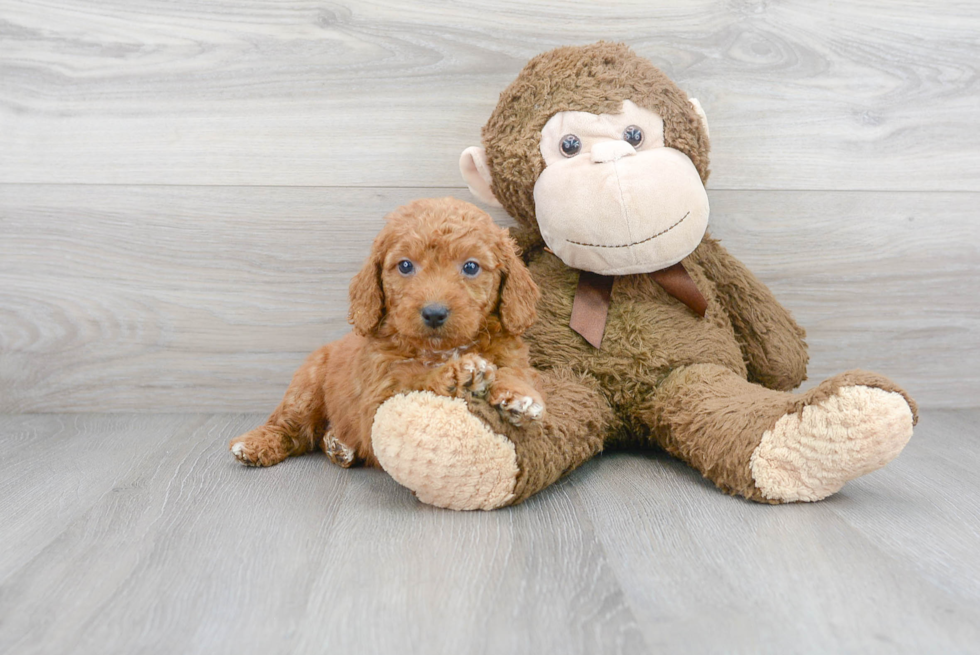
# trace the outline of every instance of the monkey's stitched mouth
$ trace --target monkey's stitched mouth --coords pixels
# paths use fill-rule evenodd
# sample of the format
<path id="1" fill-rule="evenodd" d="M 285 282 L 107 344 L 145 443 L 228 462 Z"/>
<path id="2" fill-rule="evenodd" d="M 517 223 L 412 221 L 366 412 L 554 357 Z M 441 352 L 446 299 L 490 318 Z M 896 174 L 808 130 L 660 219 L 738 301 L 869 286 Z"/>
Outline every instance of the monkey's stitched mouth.
<path id="1" fill-rule="evenodd" d="M 567 243 L 589 247 L 602 248 L 624 248 L 642 244 L 659 237 L 665 234 L 682 223 L 690 215 L 690 211 L 682 216 L 679 220 L 665 229 L 645 239 L 630 243 L 618 245 L 594 244 L 583 243 L 566 239 Z"/>

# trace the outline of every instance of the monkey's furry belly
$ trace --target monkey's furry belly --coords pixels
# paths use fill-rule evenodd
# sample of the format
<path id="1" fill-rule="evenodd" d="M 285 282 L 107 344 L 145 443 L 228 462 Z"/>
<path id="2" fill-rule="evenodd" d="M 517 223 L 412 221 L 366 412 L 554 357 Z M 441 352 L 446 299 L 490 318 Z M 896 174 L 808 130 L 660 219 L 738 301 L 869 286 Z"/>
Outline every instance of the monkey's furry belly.
<path id="1" fill-rule="evenodd" d="M 657 384 L 670 371 L 682 365 L 709 363 L 723 366 L 744 377 L 748 374 L 729 316 L 715 299 L 715 288 L 697 265 L 685 260 L 684 265 L 709 303 L 705 317 L 700 317 L 678 300 L 670 296 L 647 275 L 620 276 L 615 281 L 601 349 L 595 349 L 569 327 L 572 304 L 578 280 L 578 272 L 568 267 L 552 254 L 541 251 L 532 255 L 529 268 L 542 293 L 538 308 L 538 321 L 523 335 L 530 347 L 532 364 L 542 370 L 562 365 L 597 377 L 608 394 L 641 393 Z"/>

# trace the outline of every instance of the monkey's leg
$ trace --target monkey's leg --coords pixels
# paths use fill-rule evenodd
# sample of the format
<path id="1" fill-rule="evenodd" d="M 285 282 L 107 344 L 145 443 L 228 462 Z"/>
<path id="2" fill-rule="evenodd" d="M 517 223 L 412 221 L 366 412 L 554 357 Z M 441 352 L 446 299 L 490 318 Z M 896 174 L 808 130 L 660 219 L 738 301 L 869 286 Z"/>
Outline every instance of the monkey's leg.
<path id="1" fill-rule="evenodd" d="M 295 373 L 282 401 L 263 426 L 250 431 L 232 440 L 228 446 L 239 461 L 249 466 L 271 466 L 279 463 L 290 456 L 300 455 L 315 449 L 326 431 L 327 421 L 323 391 L 320 385 L 322 367 L 326 366 L 329 352 L 329 344 L 314 352 Z"/>
<path id="2" fill-rule="evenodd" d="M 653 437 L 664 449 L 693 466 L 722 490 L 761 502 L 817 501 L 838 491 L 846 482 L 880 468 L 897 456 L 910 438 L 916 418 L 916 404 L 896 385 L 880 375 L 856 370 L 835 377 L 800 395 L 770 390 L 747 381 L 716 365 L 692 365 L 675 370 L 662 382 L 640 416 L 653 430 Z"/>
<path id="3" fill-rule="evenodd" d="M 602 450 L 603 442 L 614 420 L 613 414 L 593 379 L 576 375 L 565 369 L 541 372 L 538 388 L 544 394 L 548 408 L 543 418 L 520 427 L 512 425 L 485 401 L 453 399 L 424 392 L 414 392 L 388 399 L 377 412 L 372 433 L 373 449 L 382 466 L 395 480 L 415 493 L 423 503 L 458 510 L 493 509 L 521 502 L 576 468 Z"/>

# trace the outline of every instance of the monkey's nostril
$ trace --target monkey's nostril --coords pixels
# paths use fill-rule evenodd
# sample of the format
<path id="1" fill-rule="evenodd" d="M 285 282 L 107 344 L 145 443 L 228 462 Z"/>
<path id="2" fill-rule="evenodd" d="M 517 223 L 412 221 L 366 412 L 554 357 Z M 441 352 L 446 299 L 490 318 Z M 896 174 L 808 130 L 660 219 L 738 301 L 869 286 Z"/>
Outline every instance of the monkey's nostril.
<path id="1" fill-rule="evenodd" d="M 423 307 L 420 312 L 425 324 L 431 328 L 436 328 L 441 326 L 447 319 L 450 313 L 449 308 L 442 304 L 431 304 Z"/>

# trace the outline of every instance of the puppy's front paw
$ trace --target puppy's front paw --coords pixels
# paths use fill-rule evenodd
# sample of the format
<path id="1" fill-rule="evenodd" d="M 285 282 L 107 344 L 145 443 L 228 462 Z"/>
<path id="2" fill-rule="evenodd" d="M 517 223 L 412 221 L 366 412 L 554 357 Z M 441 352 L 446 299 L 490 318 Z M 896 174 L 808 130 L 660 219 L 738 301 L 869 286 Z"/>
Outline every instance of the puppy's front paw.
<path id="1" fill-rule="evenodd" d="M 528 420 L 533 421 L 540 420 L 546 410 L 542 399 L 534 392 L 526 393 L 520 390 L 504 389 L 496 389 L 491 393 L 490 404 L 498 409 L 505 418 L 513 424 L 519 426 Z"/>
<path id="2" fill-rule="evenodd" d="M 443 365 L 444 371 L 445 395 L 461 397 L 467 394 L 481 396 L 485 394 L 495 378 L 496 372 L 496 366 L 480 356 L 473 354 L 467 354 L 456 360 L 452 360 Z"/>

